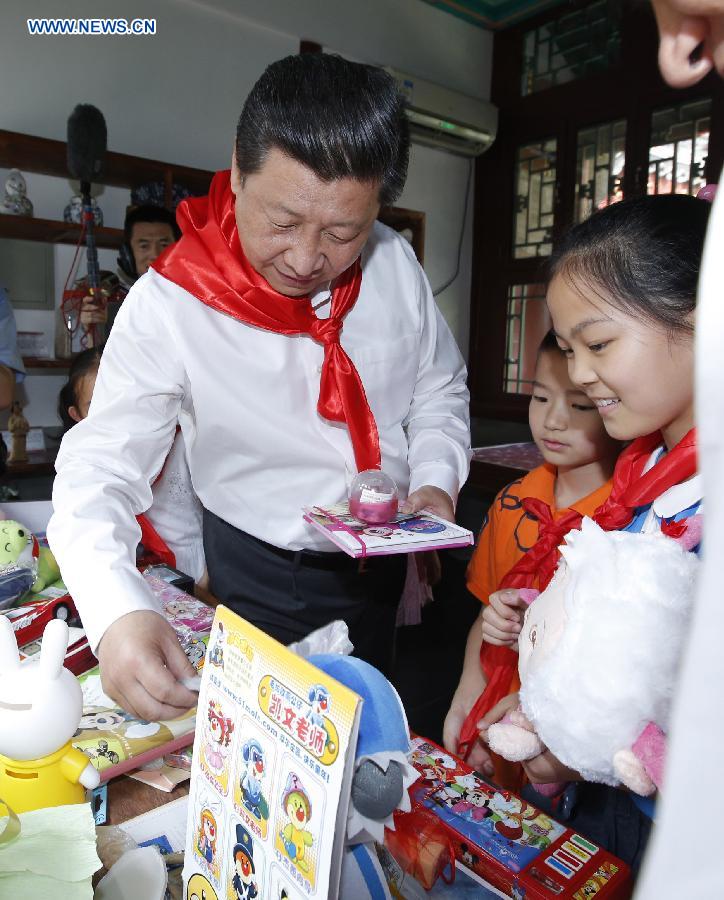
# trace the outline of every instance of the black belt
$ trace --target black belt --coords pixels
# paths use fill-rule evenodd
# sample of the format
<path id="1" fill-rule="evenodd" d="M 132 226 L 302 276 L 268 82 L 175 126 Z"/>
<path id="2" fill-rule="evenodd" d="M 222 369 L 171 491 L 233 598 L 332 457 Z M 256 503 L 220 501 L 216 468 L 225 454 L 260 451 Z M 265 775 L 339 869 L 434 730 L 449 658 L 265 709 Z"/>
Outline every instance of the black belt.
<path id="1" fill-rule="evenodd" d="M 349 571 L 365 571 L 372 567 L 380 567 L 386 563 L 388 564 L 396 558 L 390 555 L 360 558 L 354 558 L 341 551 L 335 552 L 327 552 L 303 549 L 296 551 L 275 546 L 266 542 L 247 533 L 247 537 L 260 545 L 269 552 L 298 566 L 332 571 L 336 570 Z"/>

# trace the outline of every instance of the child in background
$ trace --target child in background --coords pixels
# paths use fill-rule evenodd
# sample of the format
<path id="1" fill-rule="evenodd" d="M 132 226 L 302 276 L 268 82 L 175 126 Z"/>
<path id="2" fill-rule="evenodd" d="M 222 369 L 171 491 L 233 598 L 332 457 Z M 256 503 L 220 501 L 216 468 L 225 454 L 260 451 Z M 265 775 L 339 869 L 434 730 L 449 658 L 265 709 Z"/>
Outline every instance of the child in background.
<path id="1" fill-rule="evenodd" d="M 144 543 L 161 539 L 175 559 L 171 563 L 203 586 L 205 581 L 205 564 L 202 535 L 202 508 L 192 486 L 185 454 L 185 448 L 182 433 L 178 430 L 161 473 L 152 485 L 153 505 L 144 515 L 147 522 L 141 523 L 144 530 Z M 66 431 L 85 418 L 88 414 L 102 353 L 100 348 L 92 348 L 79 353 L 71 364 L 68 381 L 60 391 L 58 406 L 58 413 Z"/>
<path id="2" fill-rule="evenodd" d="M 503 489 L 493 502 L 467 573 L 467 587 L 484 605 L 498 588 L 503 578 L 536 542 L 546 525 L 522 506 L 524 498 L 534 498 L 544 505 L 542 516 L 549 510 L 553 521 L 568 531 L 570 514 L 591 515 L 608 497 L 611 486 L 610 479 L 620 447 L 616 440 L 608 436 L 596 407 L 569 378 L 566 358 L 559 348 L 553 333 L 549 331 L 539 349 L 529 410 L 529 422 L 534 441 L 544 458 L 545 463 Z M 457 752 L 461 725 L 487 684 L 480 658 L 483 615 L 482 611 L 469 633 L 462 675 L 445 722 L 443 737 L 447 750 Z M 476 740 L 467 753 L 468 762 L 496 780 L 502 786 L 512 789 L 521 787 L 522 768 L 496 756 L 492 759 L 484 745 Z M 508 680 L 499 696 L 518 691 L 517 658 L 513 655 Z M 500 631 L 500 643 L 515 649 L 518 637 Z"/>
<path id="3" fill-rule="evenodd" d="M 694 316 L 698 276 L 710 207 L 708 202 L 679 194 L 640 197 L 612 205 L 570 231 L 553 257 L 547 300 L 559 345 L 567 357 L 571 379 L 600 410 L 608 435 L 619 440 L 633 441 L 618 458 L 609 499 L 596 513 L 595 520 L 607 530 L 662 531 L 677 537 L 693 525 L 702 503 L 701 479 L 696 473 L 696 451 L 693 406 Z M 651 828 L 652 800 L 602 785 L 582 782 L 547 751 L 523 765 L 531 783 L 573 782 L 558 801 L 558 816 L 638 869 Z M 518 702 L 516 694 L 500 702 L 480 723 L 483 740 L 489 727 Z M 519 613 L 515 610 L 516 623 L 494 620 L 493 627 L 513 637 L 518 631 Z M 490 631 L 484 621 L 484 640 Z"/>

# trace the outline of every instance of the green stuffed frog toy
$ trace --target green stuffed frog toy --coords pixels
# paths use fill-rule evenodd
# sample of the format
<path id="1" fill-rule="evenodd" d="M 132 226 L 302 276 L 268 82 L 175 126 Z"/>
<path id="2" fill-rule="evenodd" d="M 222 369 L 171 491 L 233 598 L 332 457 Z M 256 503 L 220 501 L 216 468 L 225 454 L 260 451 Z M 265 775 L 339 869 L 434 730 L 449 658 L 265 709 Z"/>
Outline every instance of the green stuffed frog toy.
<path id="1" fill-rule="evenodd" d="M 37 593 L 60 578 L 60 571 L 52 551 L 46 547 L 41 547 L 32 532 L 22 524 L 14 520 L 1 520 L 0 525 L 0 573 L 13 568 L 25 568 L 30 570 L 35 578 L 29 588 L 32 593 Z"/>

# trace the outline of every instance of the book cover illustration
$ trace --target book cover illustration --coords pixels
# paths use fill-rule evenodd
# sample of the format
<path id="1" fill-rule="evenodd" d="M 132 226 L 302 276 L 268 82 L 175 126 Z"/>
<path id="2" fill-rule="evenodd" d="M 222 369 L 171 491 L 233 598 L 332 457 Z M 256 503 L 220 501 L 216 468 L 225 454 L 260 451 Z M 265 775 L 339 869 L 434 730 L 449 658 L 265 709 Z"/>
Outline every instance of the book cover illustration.
<path id="1" fill-rule="evenodd" d="M 221 605 L 210 632 L 208 661 L 203 670 L 190 787 L 190 806 L 184 875 L 187 899 L 202 876 L 217 896 L 226 899 L 274 896 L 274 890 L 285 891 L 289 900 L 337 896 L 342 847 L 336 836 L 345 830 L 354 752 L 348 752 L 356 746 L 360 697 Z"/>
<path id="2" fill-rule="evenodd" d="M 434 812 L 450 836 L 456 858 L 493 886 L 508 896 L 540 900 L 554 896 L 579 900 L 597 894 L 608 900 L 623 900 L 630 895 L 630 873 L 626 864 L 586 838 L 551 818 L 515 794 L 501 789 L 481 777 L 465 763 L 449 754 L 431 741 L 418 737 L 413 739 L 410 760 L 422 777 L 412 788 L 413 810 L 420 805 Z"/>
<path id="3" fill-rule="evenodd" d="M 379 525 L 370 525 L 355 518 L 349 511 L 348 502 L 333 505 L 306 507 L 304 511 L 304 519 L 313 527 L 322 533 L 345 552 L 354 557 L 415 552 L 438 548 L 463 546 L 474 544 L 474 535 L 468 530 L 426 511 L 413 514 L 398 513 L 391 522 Z"/>

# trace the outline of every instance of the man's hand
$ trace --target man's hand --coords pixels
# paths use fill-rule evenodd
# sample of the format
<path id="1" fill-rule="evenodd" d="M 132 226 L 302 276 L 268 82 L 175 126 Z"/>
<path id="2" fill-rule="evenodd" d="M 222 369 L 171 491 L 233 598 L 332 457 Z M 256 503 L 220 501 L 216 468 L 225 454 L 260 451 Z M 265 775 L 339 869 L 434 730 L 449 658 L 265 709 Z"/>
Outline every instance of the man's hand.
<path id="1" fill-rule="evenodd" d="M 430 485 L 423 485 L 411 494 L 401 505 L 400 511 L 404 513 L 414 513 L 424 509 L 428 509 L 439 517 L 451 522 L 455 522 L 455 511 L 452 499 L 444 490 Z"/>
<path id="2" fill-rule="evenodd" d="M 106 305 L 108 297 L 108 293 L 105 289 L 101 289 L 100 295 L 88 295 L 83 298 L 81 307 L 80 320 L 81 325 L 85 328 L 89 328 L 95 325 L 104 325 L 107 321 L 107 314 Z"/>
<path id="3" fill-rule="evenodd" d="M 122 707 L 129 712 L 148 721 L 154 721 L 177 718 L 197 703 L 198 695 L 180 684 L 180 679 L 196 676 L 196 671 L 188 660 L 173 629 L 160 614 L 152 611 L 134 611 L 123 616 L 106 629 L 97 650 L 103 690 Z"/>
<path id="4" fill-rule="evenodd" d="M 457 755 L 457 746 L 462 726 L 473 703 L 477 698 L 467 705 L 454 698 L 451 706 L 445 718 L 443 729 L 443 745 L 451 753 Z M 465 760 L 472 767 L 489 777 L 493 777 L 494 769 L 490 753 L 479 738 L 472 744 Z"/>
<path id="5" fill-rule="evenodd" d="M 518 590 L 514 589 L 504 589 L 490 595 L 488 604 L 483 611 L 483 622 L 482 627 L 483 641 L 493 645 L 517 648 L 518 640 L 522 625 L 524 614 L 529 604 L 520 597 Z"/>

